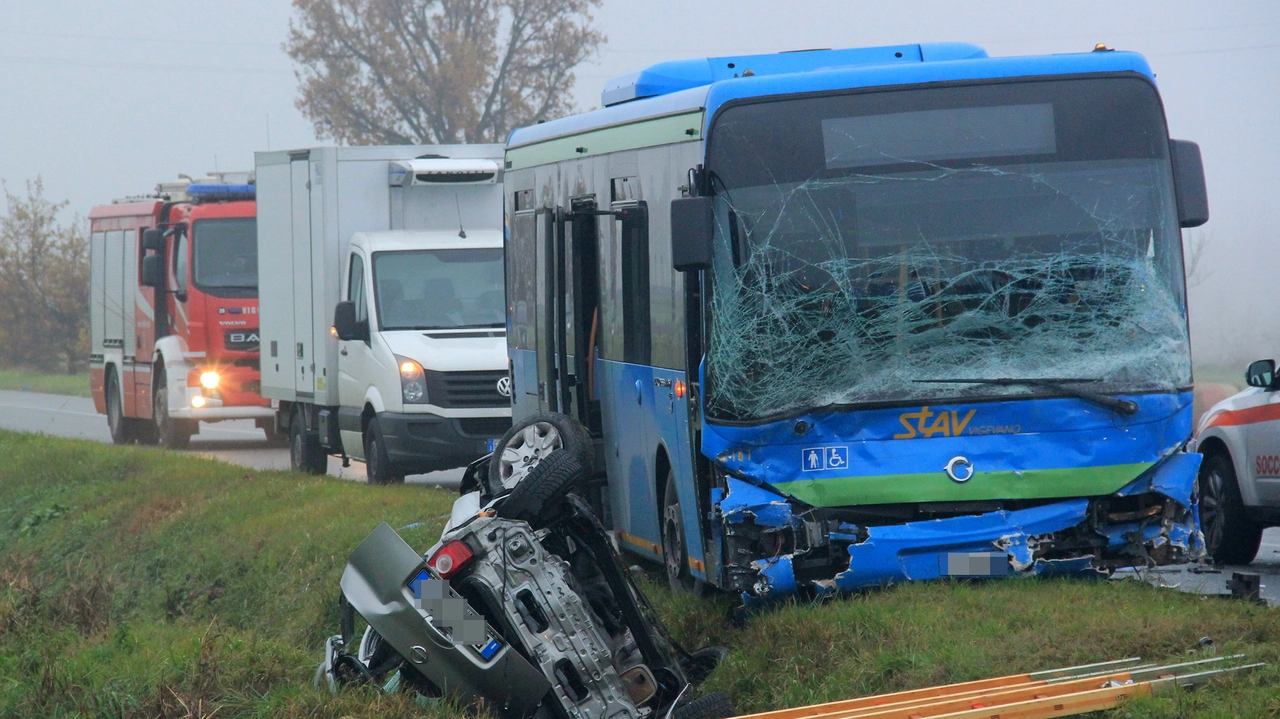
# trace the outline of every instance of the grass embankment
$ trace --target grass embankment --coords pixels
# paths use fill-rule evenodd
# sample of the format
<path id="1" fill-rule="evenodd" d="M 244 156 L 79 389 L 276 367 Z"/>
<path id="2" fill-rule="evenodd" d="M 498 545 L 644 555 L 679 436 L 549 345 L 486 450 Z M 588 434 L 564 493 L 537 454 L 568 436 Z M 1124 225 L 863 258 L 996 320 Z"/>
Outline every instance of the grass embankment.
<path id="1" fill-rule="evenodd" d="M 84 397 L 91 397 L 90 381 L 87 373 L 68 374 L 62 373 L 48 373 L 25 368 L 12 368 L 8 369 L 0 369 L 0 390 L 26 391 Z"/>
<path id="2" fill-rule="evenodd" d="M 336 629 L 335 595 L 345 556 L 377 522 L 423 525 L 401 532 L 412 545 L 426 548 L 436 539 L 453 497 L 441 489 L 377 487 L 279 472 L 255 472 L 221 463 L 154 450 L 0 433 L 0 451 L 8 460 L 0 471 L 0 716 L 225 717 L 452 717 L 452 707 L 418 708 L 406 699 L 354 691 L 335 699 L 309 686 L 323 638 Z M 1280 662 L 1280 611 L 1159 590 L 1141 584 L 1028 580 L 971 584 L 925 584 L 899 587 L 816 606 L 790 606 L 755 617 L 741 630 L 725 625 L 727 602 L 675 596 L 651 584 L 651 595 L 678 638 L 690 645 L 721 642 L 733 650 L 707 689 L 725 689 L 745 712 L 1137 655 L 1157 660 L 1201 655 L 1196 640 L 1210 635 L 1219 651 L 1244 651 L 1257 661 Z M 1134 703 L 1121 712 L 1127 716 L 1272 716 L 1280 706 L 1280 669 L 1269 668 L 1219 682 L 1201 693 Z"/>

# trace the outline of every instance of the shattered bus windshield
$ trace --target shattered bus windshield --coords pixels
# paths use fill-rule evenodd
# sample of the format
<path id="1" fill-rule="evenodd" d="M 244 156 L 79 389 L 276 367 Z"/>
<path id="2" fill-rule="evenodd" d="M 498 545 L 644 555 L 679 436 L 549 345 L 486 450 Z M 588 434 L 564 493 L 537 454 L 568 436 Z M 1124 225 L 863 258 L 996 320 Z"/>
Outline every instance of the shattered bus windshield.
<path id="1" fill-rule="evenodd" d="M 737 104 L 719 113 L 710 132 L 707 165 L 717 206 L 712 325 L 707 367 L 709 414 L 720 419 L 752 420 L 832 406 L 1053 393 L 1051 384 L 921 383 L 944 378 L 1089 378 L 1096 393 L 1171 391 L 1191 383 L 1180 242 L 1163 112 L 1155 89 L 1143 80 L 1124 76 L 1079 80 L 1031 81 L 857 93 Z"/>

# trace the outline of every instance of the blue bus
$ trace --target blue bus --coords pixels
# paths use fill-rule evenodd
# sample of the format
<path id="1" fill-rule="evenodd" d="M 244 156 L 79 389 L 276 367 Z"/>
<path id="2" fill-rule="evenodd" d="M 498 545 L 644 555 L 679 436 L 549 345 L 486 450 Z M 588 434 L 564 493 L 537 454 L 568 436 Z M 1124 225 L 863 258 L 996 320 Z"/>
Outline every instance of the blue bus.
<path id="1" fill-rule="evenodd" d="M 607 83 L 602 109 L 518 129 L 509 138 L 504 161 L 508 327 L 514 427 L 495 452 L 489 480 L 498 492 L 513 486 L 551 449 L 577 450 L 594 469 L 593 498 L 622 547 L 665 565 L 673 586 L 739 592 L 749 602 L 930 578 L 1109 572 L 1117 568 L 1186 562 L 1204 554 L 1194 497 L 1200 455 L 1184 451 L 1192 421 L 1192 380 L 1180 228 L 1207 222 L 1208 206 L 1198 145 L 1170 139 L 1154 74 L 1141 54 L 1103 49 L 1078 54 L 993 58 L 974 44 L 942 43 L 664 62 Z"/>

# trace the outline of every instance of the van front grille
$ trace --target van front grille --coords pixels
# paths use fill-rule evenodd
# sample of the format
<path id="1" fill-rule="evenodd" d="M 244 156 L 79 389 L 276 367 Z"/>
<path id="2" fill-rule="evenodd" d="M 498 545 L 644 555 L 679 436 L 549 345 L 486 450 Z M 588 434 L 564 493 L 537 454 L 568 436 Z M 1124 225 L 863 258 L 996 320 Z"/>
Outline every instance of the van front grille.
<path id="1" fill-rule="evenodd" d="M 448 372 L 426 371 L 425 378 L 427 386 L 428 400 L 431 404 L 444 408 L 481 408 L 510 406 L 510 398 L 501 394 L 498 390 L 498 381 L 508 376 L 506 370 L 474 371 Z"/>

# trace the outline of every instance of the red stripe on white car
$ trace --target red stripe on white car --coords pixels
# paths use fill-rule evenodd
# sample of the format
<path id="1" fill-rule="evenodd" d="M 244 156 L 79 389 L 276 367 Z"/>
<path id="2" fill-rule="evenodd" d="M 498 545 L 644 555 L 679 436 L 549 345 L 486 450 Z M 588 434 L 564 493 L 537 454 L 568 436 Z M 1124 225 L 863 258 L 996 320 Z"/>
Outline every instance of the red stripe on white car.
<path id="1" fill-rule="evenodd" d="M 1280 403 L 1276 403 L 1241 409 L 1223 411 L 1212 416 L 1206 424 L 1204 429 L 1215 426 L 1237 426 L 1275 420 L 1280 420 Z"/>

